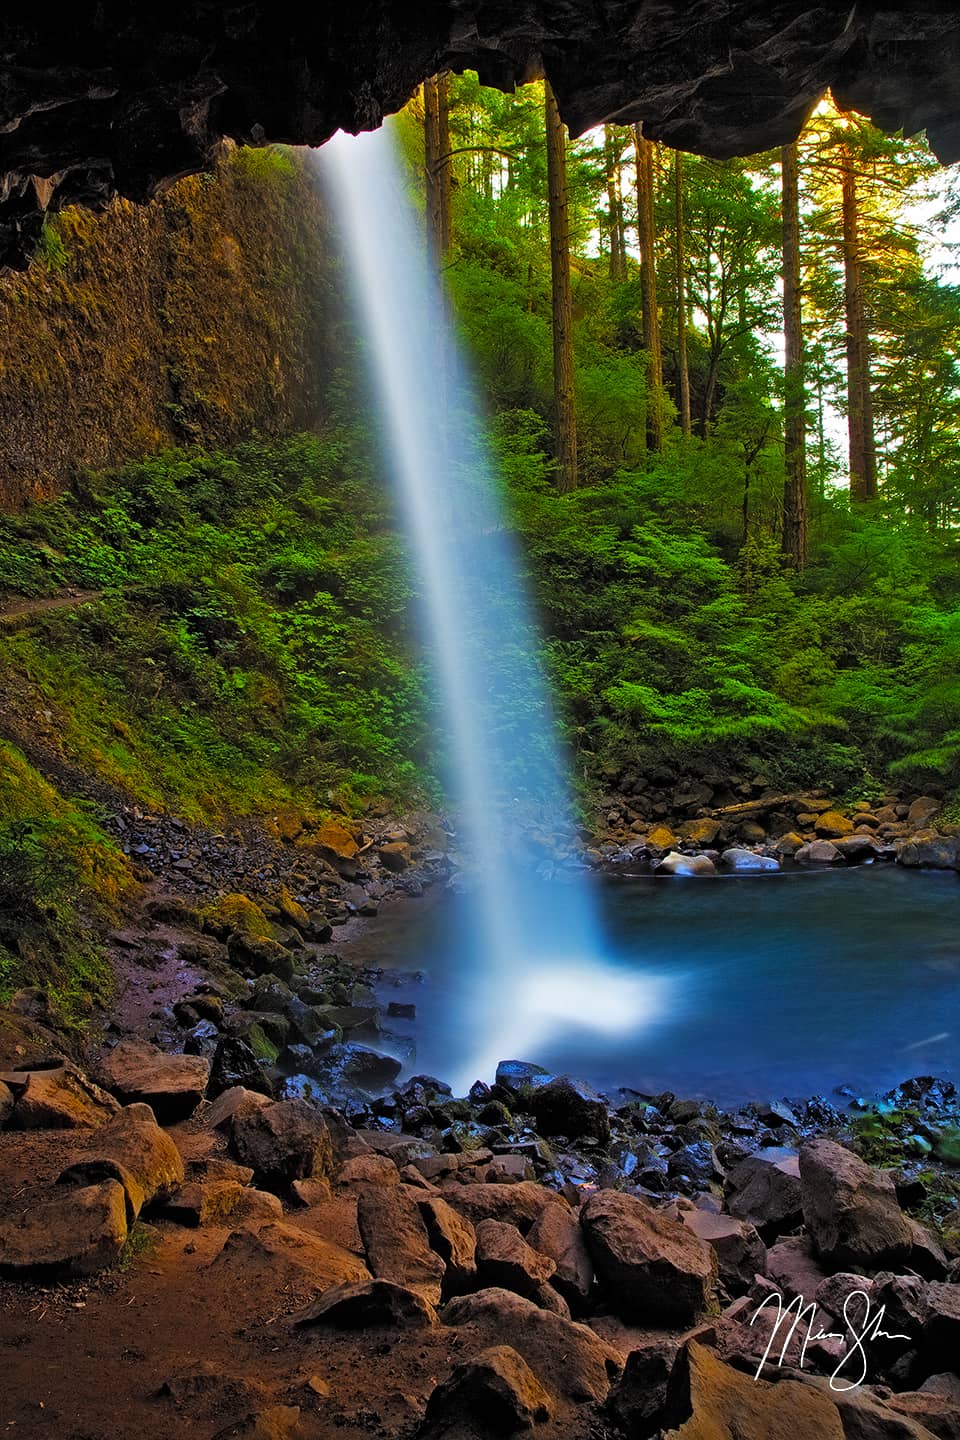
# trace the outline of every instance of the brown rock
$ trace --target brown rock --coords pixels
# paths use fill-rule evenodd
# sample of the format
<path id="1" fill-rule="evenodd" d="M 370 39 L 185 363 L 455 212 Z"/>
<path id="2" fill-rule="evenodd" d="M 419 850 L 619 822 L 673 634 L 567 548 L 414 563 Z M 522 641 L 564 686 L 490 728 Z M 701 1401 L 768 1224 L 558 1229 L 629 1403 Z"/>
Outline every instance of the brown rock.
<path id="1" fill-rule="evenodd" d="M 774 845 L 774 849 L 781 857 L 793 857 L 804 845 L 803 837 L 795 831 L 788 831 L 777 839 Z"/>
<path id="2" fill-rule="evenodd" d="M 583 1305 L 589 1295 L 594 1281 L 594 1271 L 582 1230 L 577 1218 L 563 1206 L 544 1206 L 528 1234 L 528 1243 L 537 1251 L 549 1257 L 555 1262 L 556 1270 L 550 1282 L 571 1306 Z"/>
<path id="3" fill-rule="evenodd" d="M 300 1424 L 301 1408 L 294 1406 L 270 1406 L 252 1412 L 240 1420 L 217 1431 L 214 1440 L 295 1440 L 303 1433 Z"/>
<path id="4" fill-rule="evenodd" d="M 173 1123 L 192 1114 L 203 1098 L 209 1075 L 209 1061 L 199 1056 L 167 1054 L 144 1042 L 136 1040 L 121 1040 L 101 1063 L 106 1087 L 125 1104 L 142 1102 L 150 1106 L 159 1122 L 163 1124 Z"/>
<path id="5" fill-rule="evenodd" d="M 646 842 L 650 849 L 665 851 L 675 850 L 677 843 L 677 838 L 671 829 L 663 825 L 657 825 L 646 835 Z"/>
<path id="6" fill-rule="evenodd" d="M 718 1266 L 713 1250 L 679 1221 L 664 1217 L 637 1197 L 611 1190 L 594 1193 L 580 1211 L 587 1245 L 600 1283 L 617 1312 L 625 1318 L 680 1323 L 691 1321 L 712 1302 Z"/>
<path id="7" fill-rule="evenodd" d="M 58 1183 L 65 1185 L 89 1185 L 109 1178 L 118 1181 L 125 1192 L 129 1218 L 132 1222 L 146 1206 L 169 1199 L 183 1184 L 185 1177 L 184 1163 L 172 1139 L 158 1126 L 151 1108 L 143 1103 L 126 1107 L 107 1125 L 95 1132 L 88 1145 L 86 1154 L 61 1173 Z"/>
<path id="8" fill-rule="evenodd" d="M 680 827 L 680 835 L 686 842 L 708 847 L 712 846 L 719 836 L 722 827 L 719 821 L 707 818 L 703 818 L 684 822 Z"/>
<path id="9" fill-rule="evenodd" d="M 226 1181 L 233 1181 L 241 1186 L 248 1186 L 254 1177 L 252 1168 L 241 1165 L 231 1160 L 214 1155 L 210 1155 L 189 1162 L 191 1179 Z"/>
<path id="10" fill-rule="evenodd" d="M 556 1269 L 554 1261 L 532 1249 L 525 1241 L 516 1227 L 507 1223 L 488 1219 L 480 1222 L 476 1227 L 477 1245 L 476 1249 L 477 1267 L 480 1286 L 498 1287 L 512 1291 L 536 1302 L 540 1288 L 552 1277 Z"/>
<path id="11" fill-rule="evenodd" d="M 843 858 L 840 851 L 832 841 L 826 840 L 816 840 L 796 851 L 793 858 L 796 864 L 832 864 L 839 863 Z"/>
<path id="12" fill-rule="evenodd" d="M 381 861 L 386 868 L 395 873 L 401 873 L 409 867 L 411 859 L 411 846 L 404 841 L 390 841 L 380 845 L 377 850 Z"/>
<path id="13" fill-rule="evenodd" d="M 677 1414 L 676 1428 L 664 1430 L 664 1440 L 844 1440 L 844 1429 L 835 1405 L 811 1386 L 788 1379 L 772 1383 L 732 1369 L 704 1345 L 691 1341 L 681 1354 L 669 1388 L 668 1415 Z"/>
<path id="14" fill-rule="evenodd" d="M 717 1257 L 719 1277 L 729 1294 L 738 1294 L 750 1287 L 756 1275 L 766 1273 L 767 1261 L 766 1249 L 756 1229 L 750 1222 L 700 1209 L 681 1211 L 679 1217 L 682 1223 L 713 1249 Z"/>
<path id="15" fill-rule="evenodd" d="M 233 1121 L 232 1144 L 240 1161 L 253 1168 L 260 1188 L 279 1191 L 287 1189 L 294 1180 L 329 1176 L 332 1164 L 332 1142 L 326 1122 L 320 1113 L 301 1100 L 287 1100 L 269 1104 Z"/>
<path id="16" fill-rule="evenodd" d="M 476 1247 L 476 1232 L 471 1222 L 459 1213 L 438 1194 L 418 1201 L 420 1213 L 425 1225 L 431 1248 L 440 1256 L 445 1266 L 442 1286 L 443 1298 L 448 1299 L 473 1288 L 477 1274 Z M 561 1207 L 548 1207 L 552 1211 Z"/>
<path id="17" fill-rule="evenodd" d="M 826 1276 L 814 1253 L 812 1243 L 807 1235 L 784 1237 L 767 1251 L 767 1276 L 785 1298 L 790 1299 L 801 1295 L 806 1303 L 815 1297 Z"/>
<path id="18" fill-rule="evenodd" d="M 127 1238 L 127 1214 L 124 1190 L 115 1180 L 109 1179 L 97 1184 L 74 1188 L 55 1188 L 39 1203 L 35 1202 L 22 1211 L 0 1217 L 0 1273 L 20 1279 L 34 1275 L 40 1278 L 92 1275 L 117 1260 Z"/>
<path id="19" fill-rule="evenodd" d="M 3 1129 L 7 1123 L 14 1106 L 14 1097 L 12 1092 L 6 1084 L 0 1081 L 0 1129 Z"/>
<path id="20" fill-rule="evenodd" d="M 359 847 L 355 838 L 347 828 L 337 821 L 329 819 L 321 823 L 312 833 L 309 839 L 309 848 L 318 849 L 334 862 L 339 859 L 353 859 L 356 855 Z"/>
<path id="21" fill-rule="evenodd" d="M 290 1198 L 298 1204 L 308 1208 L 324 1203 L 330 1199 L 332 1193 L 329 1181 L 321 1178 L 312 1178 L 293 1181 L 290 1188 Z"/>
<path id="22" fill-rule="evenodd" d="M 605 1408 L 618 1422 L 623 1434 L 633 1437 L 647 1437 L 655 1434 L 665 1407 L 669 1381 L 681 1343 L 677 1336 L 646 1336 L 644 1343 L 629 1351 L 622 1376 L 608 1398 Z"/>
<path id="23" fill-rule="evenodd" d="M 922 1385 L 918 1391 L 893 1394 L 886 1401 L 887 1406 L 892 1410 L 923 1426 L 940 1440 L 960 1440 L 960 1380 L 955 1376 L 945 1375 L 931 1378 Z"/>
<path id="24" fill-rule="evenodd" d="M 926 1369 L 933 1371 L 956 1369 L 960 1352 L 960 1284 L 946 1283 L 928 1283 L 923 1292 L 923 1308 L 924 1312 L 921 1354 Z"/>
<path id="25" fill-rule="evenodd" d="M 396 1165 L 386 1156 L 373 1154 L 351 1158 L 338 1169 L 335 1179 L 335 1184 L 352 1188 L 363 1185 L 396 1185 L 400 1183 L 400 1176 Z"/>
<path id="26" fill-rule="evenodd" d="M 475 1357 L 456 1366 L 448 1380 L 436 1388 L 430 1396 L 422 1429 L 419 1433 L 420 1440 L 447 1435 L 451 1427 L 464 1420 L 478 1422 L 485 1434 L 506 1435 L 548 1419 L 552 1409 L 550 1397 L 519 1353 L 510 1346 L 500 1345 L 488 1348 Z"/>
<path id="27" fill-rule="evenodd" d="M 444 1309 L 442 1318 L 445 1325 L 469 1327 L 482 1343 L 493 1345 L 506 1344 L 518 1351 L 544 1387 L 556 1391 L 575 1401 L 602 1401 L 621 1366 L 619 1354 L 585 1326 L 542 1309 L 520 1296 L 502 1289 L 488 1289 L 452 1300 Z"/>
<path id="28" fill-rule="evenodd" d="M 940 800 L 930 796 L 920 796 L 911 803 L 905 820 L 909 826 L 916 828 L 925 828 L 942 807 Z"/>
<path id="29" fill-rule="evenodd" d="M 243 1189 L 230 1217 L 231 1225 L 238 1228 L 283 1220 L 283 1205 L 277 1196 L 269 1192 L 249 1188 Z"/>
<path id="30" fill-rule="evenodd" d="M 545 1207 L 552 1204 L 566 1205 L 566 1201 L 556 1193 L 532 1182 L 524 1181 L 514 1184 L 492 1184 L 484 1183 L 460 1185 L 456 1184 L 446 1185 L 442 1189 L 443 1198 L 455 1209 L 476 1224 L 486 1218 L 505 1221 L 515 1225 L 524 1235 Z"/>
<path id="31" fill-rule="evenodd" d="M 115 1099 L 90 1081 L 71 1065 L 57 1068 L 26 1072 L 24 1086 L 7 1120 L 8 1128 L 20 1130 L 59 1128 L 78 1128 L 93 1129 L 107 1122 L 120 1108 Z"/>
<path id="32" fill-rule="evenodd" d="M 204 1182 L 188 1182 L 162 1207 L 165 1217 L 185 1226 L 224 1225 L 233 1217 L 238 1203 L 245 1192 L 244 1187 L 233 1181 L 222 1181 L 213 1180 Z"/>
<path id="33" fill-rule="evenodd" d="M 170 1398 L 179 1410 L 187 1410 L 192 1418 L 212 1420 L 221 1417 L 225 1412 L 244 1410 L 267 1401 L 266 1388 L 255 1380 L 223 1373 L 221 1367 L 209 1361 L 199 1361 L 173 1375 L 161 1385 L 157 1395 Z"/>
<path id="34" fill-rule="evenodd" d="M 268 1309 L 275 1307 L 278 1295 L 295 1302 L 313 1299 L 332 1288 L 370 1280 L 369 1270 L 357 1256 L 315 1234 L 282 1222 L 269 1222 L 257 1228 L 232 1232 L 211 1264 L 211 1271 L 218 1276 L 228 1275 L 238 1282 L 254 1301 Z"/>
<path id="35" fill-rule="evenodd" d="M 845 1390 L 832 1389 L 827 1378 L 805 1374 L 804 1381 L 809 1387 L 835 1406 L 846 1440 L 935 1440 L 934 1434 L 923 1425 L 893 1410 L 864 1388 Z"/>
<path id="36" fill-rule="evenodd" d="M 222 1092 L 203 1113 L 202 1122 L 205 1127 L 220 1130 L 231 1130 L 235 1120 L 245 1118 L 265 1108 L 272 1102 L 268 1096 L 238 1086 L 234 1086 Z"/>
<path id="37" fill-rule="evenodd" d="M 850 1151 L 832 1141 L 821 1139 L 806 1143 L 799 1152 L 804 1221 L 819 1255 L 833 1268 L 859 1267 L 876 1270 L 886 1265 L 893 1266 L 909 1257 L 914 1237 L 898 1203 L 892 1179 L 884 1173 L 873 1169 Z"/>
<path id="38" fill-rule="evenodd" d="M 294 1317 L 293 1324 L 298 1328 L 326 1325 L 343 1329 L 365 1329 L 386 1326 L 409 1328 L 432 1326 L 437 1323 L 436 1311 L 420 1292 L 380 1278 L 360 1283 L 335 1287 Z"/>
<path id="39" fill-rule="evenodd" d="M 756 1156 L 750 1156 L 728 1172 L 725 1184 L 725 1197 L 730 1215 L 752 1222 L 765 1239 L 795 1228 L 802 1220 L 802 1201 L 798 1159 L 794 1157 L 775 1162 Z"/>
<path id="40" fill-rule="evenodd" d="M 278 904 L 283 919 L 302 932 L 309 930 L 310 926 L 310 918 L 306 910 L 293 896 L 287 887 L 283 885 L 281 889 Z"/>
<path id="41" fill-rule="evenodd" d="M 358 1202 L 358 1225 L 365 1249 L 368 1267 L 374 1276 L 418 1292 L 433 1306 L 439 1305 L 445 1263 L 431 1247 L 427 1230 L 418 1205 L 403 1188 L 398 1185 L 387 1187 L 369 1187 L 361 1191 Z"/>

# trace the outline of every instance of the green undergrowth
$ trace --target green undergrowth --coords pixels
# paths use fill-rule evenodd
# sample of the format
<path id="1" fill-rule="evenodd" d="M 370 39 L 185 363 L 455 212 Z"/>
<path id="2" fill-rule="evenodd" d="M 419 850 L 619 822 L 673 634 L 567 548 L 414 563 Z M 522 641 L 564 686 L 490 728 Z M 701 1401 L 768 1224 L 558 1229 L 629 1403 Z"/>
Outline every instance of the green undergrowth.
<path id="1" fill-rule="evenodd" d="M 372 794 L 410 799 L 427 781 L 421 679 L 408 639 L 409 580 L 381 490 L 355 458 L 358 448 L 340 434 L 242 446 L 227 454 L 171 452 L 110 474 L 84 475 L 68 497 L 0 522 L 0 594 L 45 597 L 72 587 L 103 592 L 97 603 L 44 613 L 0 632 L 0 676 L 49 718 L 49 728 L 69 758 L 145 806 L 205 822 L 294 804 L 307 813 L 324 809 L 333 795 L 350 807 Z"/>

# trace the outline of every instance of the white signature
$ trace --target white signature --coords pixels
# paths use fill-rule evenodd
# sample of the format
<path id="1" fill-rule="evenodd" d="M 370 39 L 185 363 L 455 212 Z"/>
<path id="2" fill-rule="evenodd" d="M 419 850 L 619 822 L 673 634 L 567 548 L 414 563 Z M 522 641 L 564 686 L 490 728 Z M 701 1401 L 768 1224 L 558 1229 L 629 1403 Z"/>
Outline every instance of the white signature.
<path id="1" fill-rule="evenodd" d="M 890 1333 L 882 1329 L 886 1307 L 880 1306 L 874 1313 L 866 1290 L 854 1290 L 849 1293 L 844 1302 L 842 1318 L 851 1343 L 829 1378 L 830 1389 L 840 1393 L 858 1388 L 867 1379 L 867 1362 L 866 1345 L 879 1339 L 910 1340 L 910 1336 Z M 804 1364 L 808 1346 L 818 1341 L 845 1341 L 847 1334 L 822 1330 L 817 1319 L 817 1302 L 806 1303 L 802 1295 L 797 1296 L 785 1306 L 782 1294 L 774 1292 L 763 1299 L 749 1322 L 751 1327 L 769 1303 L 774 1303 L 777 1308 L 776 1321 L 753 1379 L 758 1380 L 780 1333 L 781 1327 L 785 1327 L 779 1358 L 774 1362 L 778 1368 L 784 1364 L 789 1346 L 799 1328 L 801 1337 L 800 1369 Z M 842 1378 L 842 1374 L 852 1362 L 857 1367 Z M 861 1309 L 863 1313 L 858 1319 L 855 1312 Z"/>

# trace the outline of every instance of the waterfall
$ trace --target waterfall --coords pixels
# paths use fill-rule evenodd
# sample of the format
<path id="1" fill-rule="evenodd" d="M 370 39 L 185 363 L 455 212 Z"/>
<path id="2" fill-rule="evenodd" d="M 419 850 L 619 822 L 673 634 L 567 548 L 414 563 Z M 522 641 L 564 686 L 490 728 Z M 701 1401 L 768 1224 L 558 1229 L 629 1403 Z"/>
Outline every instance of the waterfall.
<path id="1" fill-rule="evenodd" d="M 650 998 L 642 983 L 604 966 L 602 936 L 590 877 L 578 860 L 575 816 L 533 609 L 522 578 L 522 558 L 505 522 L 498 484 L 475 400 L 430 260 L 421 222 L 405 191 L 405 176 L 388 127 L 355 137 L 339 134 L 319 152 L 319 166 L 342 233 L 344 258 L 366 356 L 384 460 L 397 494 L 419 584 L 424 642 L 436 674 L 441 728 L 447 745 L 446 784 L 473 879 L 470 916 L 459 941 L 466 988 L 460 997 L 464 1079 L 488 1078 L 498 1058 L 534 1059 L 549 1033 L 574 1023 L 618 1030 L 636 1025 Z"/>

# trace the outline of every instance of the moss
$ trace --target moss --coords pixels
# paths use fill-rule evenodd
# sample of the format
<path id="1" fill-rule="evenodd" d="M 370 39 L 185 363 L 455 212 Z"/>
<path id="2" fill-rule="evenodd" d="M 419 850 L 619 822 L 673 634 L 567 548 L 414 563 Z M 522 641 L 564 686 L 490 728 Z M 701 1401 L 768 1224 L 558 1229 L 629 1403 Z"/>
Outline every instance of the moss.
<path id="1" fill-rule="evenodd" d="M 271 938 L 271 926 L 262 909 L 251 899 L 241 894 L 233 893 L 219 898 L 200 913 L 206 927 L 213 933 L 225 936 L 235 932 L 262 938 Z"/>

